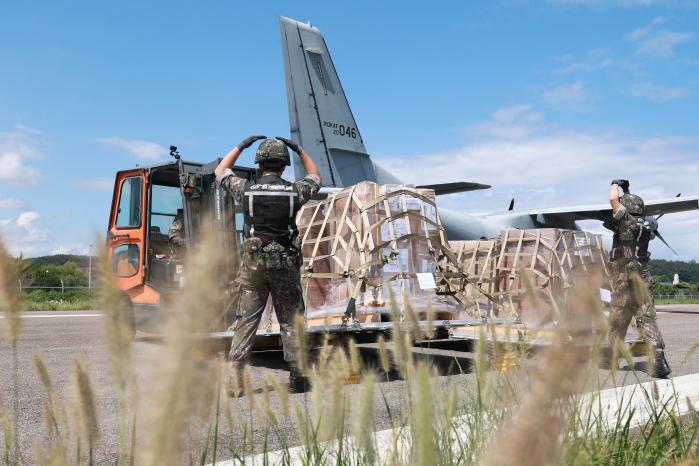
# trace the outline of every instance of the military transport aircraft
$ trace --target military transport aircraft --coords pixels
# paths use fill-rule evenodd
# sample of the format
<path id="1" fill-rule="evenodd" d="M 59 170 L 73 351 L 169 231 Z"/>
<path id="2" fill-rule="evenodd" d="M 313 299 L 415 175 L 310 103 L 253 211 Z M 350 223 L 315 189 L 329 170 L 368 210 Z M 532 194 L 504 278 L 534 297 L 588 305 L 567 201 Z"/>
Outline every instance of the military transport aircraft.
<path id="1" fill-rule="evenodd" d="M 367 180 L 382 184 L 402 182 L 372 161 L 367 151 L 322 34 L 316 27 L 280 16 L 282 44 L 290 123 L 291 137 L 311 155 L 321 171 L 324 185 L 321 192 L 328 193 Z M 512 203 L 508 212 L 492 214 L 469 214 L 440 208 L 441 220 L 451 240 L 483 239 L 497 237 L 501 230 L 512 228 L 555 228 L 578 229 L 576 221 L 593 219 L 604 221 L 611 219 L 612 212 L 609 205 L 576 206 L 536 210 L 525 212 L 512 212 Z M 645 204 L 648 224 L 658 238 L 667 243 L 658 231 L 658 218 L 664 214 L 699 209 L 699 196 L 649 201 Z M 489 185 L 471 182 L 448 182 L 421 186 L 434 189 L 437 195 L 441 195 L 490 188 Z M 304 172 L 297 157 L 293 159 L 296 178 L 302 177 Z"/>

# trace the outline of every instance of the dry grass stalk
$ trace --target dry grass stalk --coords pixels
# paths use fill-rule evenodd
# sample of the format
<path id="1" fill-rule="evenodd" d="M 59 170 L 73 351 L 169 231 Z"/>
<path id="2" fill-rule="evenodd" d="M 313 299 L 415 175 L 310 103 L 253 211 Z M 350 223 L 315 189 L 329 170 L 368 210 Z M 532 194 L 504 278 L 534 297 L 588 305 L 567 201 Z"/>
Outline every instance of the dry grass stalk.
<path id="1" fill-rule="evenodd" d="M 294 350 L 296 354 L 295 362 L 299 370 L 303 373 L 307 375 L 310 367 L 307 348 L 306 333 L 305 331 L 306 327 L 305 316 L 301 314 L 296 315 L 294 320 L 295 340 L 295 346 Z"/>
<path id="2" fill-rule="evenodd" d="M 429 378 L 430 377 L 428 365 L 422 363 L 418 363 L 415 370 L 415 376 L 413 381 L 415 393 L 413 397 L 411 432 L 412 447 L 410 464 L 424 466 L 431 465 L 439 463 L 439 453 L 436 442 L 436 435 L 434 423 L 435 417 L 434 401 L 432 397 L 432 389 Z"/>
<path id="3" fill-rule="evenodd" d="M 361 357 L 358 348 L 354 339 L 350 339 L 348 346 L 350 358 L 350 365 L 352 374 L 360 374 L 362 366 L 361 361 Z"/>
<path id="4" fill-rule="evenodd" d="M 389 355 L 386 347 L 386 343 L 383 335 L 379 335 L 378 340 L 379 356 L 380 366 L 384 373 L 388 376 L 390 369 Z"/>
<path id="5" fill-rule="evenodd" d="M 289 399 L 288 384 L 284 382 L 279 380 L 271 374 L 267 374 L 267 382 L 271 385 L 273 389 L 276 393 L 280 403 L 281 410 L 281 414 L 285 417 L 289 417 Z"/>
<path id="6" fill-rule="evenodd" d="M 202 409 L 195 401 L 201 399 L 203 391 L 211 388 L 200 382 L 200 372 L 194 356 L 196 351 L 196 336 L 206 333 L 219 303 L 218 282 L 212 277 L 217 277 L 222 256 L 216 246 L 215 230 L 211 224 L 203 224 L 200 230 L 202 234 L 195 249 L 188 255 L 185 267 L 187 283 L 169 310 L 171 317 L 164 329 L 166 337 L 164 347 L 151 363 L 153 367 L 151 377 L 152 382 L 142 398 L 145 425 L 141 431 L 138 463 L 146 465 L 178 464 L 183 460 L 187 444 L 185 434 L 197 426 L 191 425 L 193 409 Z"/>
<path id="7" fill-rule="evenodd" d="M 347 356 L 342 348 L 334 347 L 326 364 L 317 366 L 313 376 L 312 393 L 315 409 L 315 420 L 314 425 L 318 426 L 319 438 L 323 440 L 329 440 L 335 438 L 342 428 L 347 409 L 347 401 L 344 389 L 345 383 L 350 373 L 350 366 Z"/>
<path id="8" fill-rule="evenodd" d="M 407 294 L 403 293 L 402 296 L 402 300 L 405 318 L 408 328 L 407 332 L 414 341 L 420 338 L 420 329 L 418 321 L 418 317 L 414 310 L 411 303 L 410 298 Z"/>
<path id="9" fill-rule="evenodd" d="M 106 312 L 106 326 L 107 344 L 115 379 L 122 393 L 121 398 L 125 389 L 129 374 L 133 329 L 133 324 L 130 320 L 132 317 L 127 308 L 128 303 L 124 294 L 116 286 L 116 278 L 112 270 L 113 268 L 109 261 L 106 247 L 101 247 L 98 254 L 99 268 L 100 272 L 99 277 L 100 300 L 101 308 Z M 97 239 L 95 244 L 104 244 L 104 241 Z"/>
<path id="10" fill-rule="evenodd" d="M 393 355 L 394 363 L 398 370 L 400 375 L 405 379 L 409 378 L 412 371 L 412 350 L 411 352 L 412 342 L 410 332 L 405 332 L 397 316 L 394 312 L 393 317 L 393 322 L 391 334 L 391 338 L 393 346 Z"/>
<path id="11" fill-rule="evenodd" d="M 230 371 L 224 371 L 224 381 L 222 381 L 222 386 L 223 394 L 221 398 L 222 404 L 222 408 L 226 421 L 229 432 L 234 432 L 235 423 L 235 419 L 233 416 L 233 411 L 231 399 L 231 394 L 233 394 L 234 382 L 231 381 L 232 375 Z M 237 386 L 237 381 L 235 381 L 235 385 Z M 227 364 L 226 367 L 230 367 Z M 228 373 L 228 377 L 225 376 Z"/>
<path id="12" fill-rule="evenodd" d="M 17 420 L 19 416 L 19 385 L 17 341 L 21 326 L 21 314 L 23 307 L 21 293 L 19 286 L 18 262 L 8 255 L 3 242 L 0 239 L 0 309 L 4 311 L 7 337 L 11 344 L 12 352 L 12 373 L 13 411 L 12 418 L 15 422 L 9 422 L 13 430 L 11 436 L 14 460 L 22 459 L 19 444 L 19 436 L 17 430 Z M 9 442 L 5 448 L 9 451 Z"/>
<path id="13" fill-rule="evenodd" d="M 533 371 L 531 386 L 510 421 L 506 423 L 499 435 L 493 440 L 482 462 L 485 465 L 538 465 L 558 464 L 563 454 L 562 440 L 567 424 L 566 402 L 582 388 L 589 358 L 589 348 L 582 346 L 589 344 L 594 333 L 594 326 L 602 320 L 599 298 L 599 278 L 579 276 L 569 294 L 568 305 L 555 332 L 552 347 L 538 356 L 538 367 Z"/>
<path id="14" fill-rule="evenodd" d="M 270 387 L 267 383 L 263 386 L 262 401 L 262 410 L 270 423 L 274 429 L 278 429 L 279 425 L 279 422 L 275 412 L 274 411 L 271 406 L 270 393 Z"/>
<path id="15" fill-rule="evenodd" d="M 95 402 L 90 380 L 85 361 L 75 361 L 75 385 L 78 404 L 77 403 L 79 433 L 80 438 L 87 440 L 90 455 L 91 456 L 95 441 L 99 435 L 99 428 Z"/>
<path id="16" fill-rule="evenodd" d="M 129 431 L 136 426 L 129 426 L 129 405 L 127 397 L 128 383 L 131 379 L 131 352 L 134 327 L 133 317 L 128 299 L 121 290 L 116 287 L 116 277 L 113 272 L 113 265 L 109 262 L 108 251 L 105 246 L 101 246 L 98 251 L 99 283 L 99 296 L 101 309 L 105 311 L 106 316 L 105 320 L 108 352 L 117 389 L 118 402 L 119 446 L 119 463 L 125 463 L 128 458 Z M 95 244 L 105 245 L 104 241 L 96 237 Z"/>
<path id="17" fill-rule="evenodd" d="M 246 397 L 251 411 L 254 411 L 256 406 L 255 400 L 255 396 L 254 387 L 252 381 L 252 373 L 251 369 L 249 365 L 245 365 L 243 372 L 243 391 Z"/>
<path id="18" fill-rule="evenodd" d="M 60 403 L 60 401 L 54 392 L 48 372 L 43 362 L 39 356 L 35 354 L 34 359 L 34 363 L 37 373 L 46 393 L 47 397 L 44 408 L 44 419 L 46 423 L 46 430 L 50 437 L 56 436 L 60 436 L 60 431 L 56 414 L 56 403 Z"/>
<path id="19" fill-rule="evenodd" d="M 18 337 L 21 326 L 21 313 L 23 309 L 21 292 L 19 288 L 19 277 L 17 269 L 17 262 L 8 254 L 3 242 L 0 239 L 0 309 L 2 309 L 5 316 L 5 325 L 8 339 L 14 347 Z"/>
<path id="20" fill-rule="evenodd" d="M 363 464 L 374 464 L 375 460 L 375 451 L 373 439 L 374 433 L 373 411 L 374 393 L 376 378 L 374 372 L 368 372 L 363 375 L 363 380 L 360 387 L 358 399 L 353 414 L 354 421 L 353 428 L 353 434 L 356 440 L 356 446 L 361 455 Z"/>

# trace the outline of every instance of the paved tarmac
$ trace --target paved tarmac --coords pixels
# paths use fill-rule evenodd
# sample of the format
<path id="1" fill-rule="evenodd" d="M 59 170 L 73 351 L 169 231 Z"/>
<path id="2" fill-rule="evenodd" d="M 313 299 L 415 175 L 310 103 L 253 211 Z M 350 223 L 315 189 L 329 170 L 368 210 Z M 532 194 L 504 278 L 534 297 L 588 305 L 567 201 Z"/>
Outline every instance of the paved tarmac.
<path id="1" fill-rule="evenodd" d="M 78 312 L 34 312 L 23 315 L 21 335 L 18 342 L 19 414 L 20 439 L 25 451 L 32 453 L 36 439 L 44 439 L 46 435 L 43 416 L 45 393 L 37 376 L 33 361 L 34 355 L 41 357 L 46 365 L 56 391 L 65 401 L 71 397 L 76 358 L 85 358 L 89 367 L 100 423 L 100 434 L 96 460 L 98 464 L 114 463 L 118 449 L 116 420 L 117 400 L 112 379 L 104 328 L 104 318 L 99 311 Z M 673 376 L 699 373 L 699 350 L 686 358 L 687 352 L 699 339 L 699 305 L 659 305 L 658 321 L 667 345 L 668 358 L 673 370 Z M 383 397 L 377 394 L 375 402 L 376 430 L 391 428 L 386 403 L 394 413 L 405 409 L 405 384 L 398 379 L 380 384 Z M 224 428 L 221 434 L 220 458 L 231 457 L 228 448 L 233 448 L 242 455 L 259 452 L 262 447 L 263 426 L 256 425 L 253 442 L 242 443 L 242 432 L 229 432 Z M 149 341 L 137 341 L 133 348 L 133 365 L 141 387 L 148 387 L 150 370 L 149 366 L 162 348 L 160 344 Z M 280 352 L 272 351 L 254 358 L 253 385 L 262 388 L 266 372 L 284 380 L 288 374 Z M 12 368 L 12 356 L 11 349 L 5 337 L 4 320 L 0 319 L 0 394 L 6 406 L 11 406 Z M 444 371 L 457 365 L 468 372 L 471 355 L 463 342 L 434 351 L 429 357 Z M 473 383 L 473 375 L 468 373 L 439 377 L 444 384 L 455 384 L 462 393 Z M 300 443 L 293 414 L 289 419 L 281 418 L 282 430 L 287 433 L 290 446 Z M 362 355 L 366 363 L 377 365 L 375 351 L 369 346 L 362 349 Z M 247 402 L 244 398 L 233 401 L 233 410 L 239 413 L 248 413 Z M 292 395 L 310 411 L 314 408 L 312 398 L 302 395 Z M 278 437 L 270 436 L 268 448 L 273 450 L 281 446 Z M 638 379 L 629 376 L 630 372 L 622 370 L 620 374 L 627 376 L 621 383 L 637 383 Z M 279 402 L 273 394 L 271 401 L 273 408 L 279 408 Z M 644 374 L 637 373 L 641 382 L 649 380 Z M 348 391 L 356 391 L 358 386 L 347 386 Z M 642 363 L 639 358 L 635 364 L 639 367 Z"/>

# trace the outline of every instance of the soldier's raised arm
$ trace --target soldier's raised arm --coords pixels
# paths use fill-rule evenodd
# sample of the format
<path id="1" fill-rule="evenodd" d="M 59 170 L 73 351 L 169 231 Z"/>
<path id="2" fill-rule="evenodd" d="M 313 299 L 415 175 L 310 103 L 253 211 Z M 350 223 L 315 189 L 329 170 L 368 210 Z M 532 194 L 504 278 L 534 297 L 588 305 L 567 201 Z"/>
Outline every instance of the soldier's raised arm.
<path id="1" fill-rule="evenodd" d="M 619 194 L 619 189 L 620 187 L 625 194 L 630 194 L 629 187 L 629 181 L 624 179 L 612 179 L 612 185 L 610 195 L 610 204 L 612 208 L 614 217 L 618 219 L 622 217 L 625 209 L 623 205 L 621 204 Z"/>
<path id="2" fill-rule="evenodd" d="M 612 208 L 613 214 L 616 214 L 619 210 L 620 203 L 619 198 L 619 180 L 615 180 L 612 181 L 610 194 L 609 198 L 610 204 Z"/>
<path id="3" fill-rule="evenodd" d="M 298 154 L 303 167 L 307 174 L 316 176 L 320 180 L 319 185 L 322 181 L 320 174 L 320 172 L 315 163 L 309 155 L 297 144 L 293 141 L 289 139 L 278 136 L 275 138 L 283 142 L 293 151 Z"/>
<path id="4" fill-rule="evenodd" d="M 246 138 L 226 154 L 214 170 L 214 174 L 218 177 L 224 170 L 233 166 L 242 152 L 244 150 L 252 145 L 256 141 L 262 139 L 266 139 L 266 136 L 262 135 L 254 135 Z"/>

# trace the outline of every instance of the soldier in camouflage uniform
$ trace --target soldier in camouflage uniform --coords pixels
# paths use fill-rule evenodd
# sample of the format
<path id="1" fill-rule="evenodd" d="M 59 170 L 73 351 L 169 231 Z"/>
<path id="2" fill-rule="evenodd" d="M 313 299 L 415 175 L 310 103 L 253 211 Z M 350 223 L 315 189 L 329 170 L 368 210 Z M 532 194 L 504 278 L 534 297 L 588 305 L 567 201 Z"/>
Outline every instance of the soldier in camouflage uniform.
<path id="1" fill-rule="evenodd" d="M 654 302 L 650 292 L 651 276 L 648 266 L 650 255 L 647 249 L 653 234 L 645 222 L 643 200 L 638 196 L 630 193 L 628 180 L 613 180 L 610 196 L 613 218 L 604 225 L 614 232 L 613 246 L 610 255 L 610 276 L 613 293 L 610 317 L 610 340 L 613 355 L 618 345 L 623 344 L 627 330 L 632 318 L 635 318 L 636 327 L 640 335 L 652 351 L 653 359 L 648 363 L 650 376 L 665 378 L 671 371 L 664 355 L 664 342 L 656 321 L 656 312 Z M 619 187 L 625 193 L 619 197 Z"/>
<path id="2" fill-rule="evenodd" d="M 294 362 L 297 351 L 294 324 L 295 317 L 304 312 L 304 307 L 300 276 L 301 257 L 300 244 L 295 218 L 297 211 L 320 189 L 321 179 L 319 171 L 309 155 L 294 142 L 285 138 L 267 139 L 263 136 L 250 136 L 229 152 L 215 169 L 216 180 L 244 209 L 244 239 L 241 262 L 236 281 L 238 295 L 237 318 L 233 328 L 234 334 L 229 355 L 232 370 L 239 375 L 242 368 L 249 359 L 257 329 L 270 294 L 279 321 L 285 360 L 290 363 L 289 391 L 298 392 L 307 390 L 307 383 Z M 258 175 L 253 181 L 237 177 L 231 169 L 241 152 L 259 139 L 265 139 L 257 149 L 255 161 L 259 166 Z M 287 147 L 297 153 L 307 174 L 303 180 L 291 183 L 283 179 L 281 175 L 287 165 L 291 165 Z"/>
<path id="3" fill-rule="evenodd" d="M 174 257 L 178 257 L 184 244 L 186 240 L 184 232 L 184 226 L 183 209 L 178 209 L 175 217 L 168 231 L 168 236 L 171 254 Z"/>

